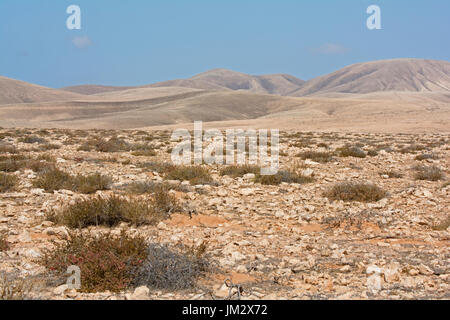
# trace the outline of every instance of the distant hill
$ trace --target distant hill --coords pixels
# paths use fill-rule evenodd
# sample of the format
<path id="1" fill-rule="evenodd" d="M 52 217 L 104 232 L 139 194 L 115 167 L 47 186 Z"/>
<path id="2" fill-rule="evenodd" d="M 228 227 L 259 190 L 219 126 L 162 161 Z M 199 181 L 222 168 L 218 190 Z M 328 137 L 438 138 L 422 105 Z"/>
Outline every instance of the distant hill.
<path id="1" fill-rule="evenodd" d="M 304 81 L 290 75 L 281 74 L 254 76 L 225 69 L 215 69 L 197 75 L 188 79 L 184 79 L 174 80 L 153 84 L 152 87 L 165 87 L 170 86 L 185 87 L 209 90 L 243 90 L 255 93 L 259 93 L 283 95 L 298 89 L 303 85 Z"/>
<path id="2" fill-rule="evenodd" d="M 360 94 L 384 91 L 425 92 L 450 91 L 450 62 L 418 59 L 395 59 L 362 63 L 349 66 L 330 74 L 316 78 L 306 82 L 303 86 L 288 95 L 295 96 L 320 95 L 331 93 L 356 93 Z"/>
<path id="3" fill-rule="evenodd" d="M 135 87 L 120 87 L 114 86 L 92 85 L 79 85 L 77 86 L 73 86 L 61 88 L 60 90 L 86 95 L 93 95 L 101 93 L 113 92 L 131 89 Z"/>
<path id="4" fill-rule="evenodd" d="M 76 93 L 53 89 L 29 83 L 0 76 L 0 104 L 11 104 L 32 103 L 72 100 L 85 98 L 85 96 Z"/>
<path id="5" fill-rule="evenodd" d="M 82 128 L 137 128 L 157 126 L 175 126 L 198 120 L 206 122 L 222 122 L 227 125 L 235 121 L 244 121 L 251 126 L 266 125 L 277 125 L 279 129 L 292 128 L 346 128 L 357 120 L 359 129 L 369 126 L 374 130 L 381 128 L 389 121 L 389 128 L 400 130 L 395 123 L 402 123 L 402 129 L 444 130 L 449 127 L 450 115 L 450 62 L 414 59 L 399 59 L 356 64 L 327 75 L 305 82 L 289 75 L 272 75 L 254 76 L 223 69 L 217 69 L 202 73 L 188 79 L 173 80 L 141 87 L 112 87 L 97 85 L 80 86 L 62 89 L 51 89 L 16 80 L 0 77 L 0 126 L 16 126 Z"/>

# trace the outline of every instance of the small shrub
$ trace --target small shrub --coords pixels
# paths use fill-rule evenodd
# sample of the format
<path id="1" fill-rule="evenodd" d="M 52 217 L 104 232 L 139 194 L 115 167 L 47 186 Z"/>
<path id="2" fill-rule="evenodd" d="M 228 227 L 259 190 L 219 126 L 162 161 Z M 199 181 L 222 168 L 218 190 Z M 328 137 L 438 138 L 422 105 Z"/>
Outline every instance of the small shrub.
<path id="1" fill-rule="evenodd" d="M 74 265 L 79 266 L 81 273 L 81 287 L 80 291 L 89 293 L 106 291 L 117 292 L 130 288 L 134 281 L 136 272 L 143 263 L 147 257 L 148 250 L 144 237 L 131 237 L 123 233 L 119 236 L 113 236 L 109 234 L 96 237 L 71 234 L 70 239 L 66 242 L 57 244 L 53 250 L 45 250 L 40 263 L 53 272 L 64 274 L 69 266 Z"/>
<path id="2" fill-rule="evenodd" d="M 39 148 L 40 152 L 41 151 L 56 150 L 61 148 L 63 146 L 51 143 L 44 143 L 46 144 L 42 144 Z"/>
<path id="3" fill-rule="evenodd" d="M 414 176 L 415 180 L 419 180 L 436 181 L 444 179 L 444 174 L 442 170 L 439 167 L 435 166 L 430 166 L 418 165 L 413 168 L 416 172 Z"/>
<path id="4" fill-rule="evenodd" d="M 5 160 L 0 162 L 0 172 L 14 172 L 20 170 L 23 166 L 23 162 L 12 157 L 6 159 Z"/>
<path id="5" fill-rule="evenodd" d="M 426 149 L 426 147 L 422 145 L 415 144 L 411 144 L 411 145 L 404 147 L 399 150 L 399 152 L 403 154 L 410 153 L 416 153 L 417 151 L 421 151 Z"/>
<path id="6" fill-rule="evenodd" d="M 127 185 L 123 188 L 128 192 L 134 194 L 138 194 L 138 195 L 154 193 L 160 188 L 164 188 L 168 191 L 173 190 L 184 192 L 189 192 L 189 188 L 187 186 L 179 185 L 174 185 L 166 183 L 155 182 L 151 181 L 143 181 L 139 182 L 134 182 Z"/>
<path id="7" fill-rule="evenodd" d="M 39 144 L 47 143 L 47 140 L 43 138 L 36 136 L 27 136 L 25 137 L 19 138 L 18 141 L 19 142 L 30 144 L 38 143 Z"/>
<path id="8" fill-rule="evenodd" d="M 450 216 L 446 216 L 448 217 L 445 219 L 440 223 L 436 224 L 432 226 L 432 229 L 438 231 L 444 231 L 448 229 L 450 225 Z"/>
<path id="9" fill-rule="evenodd" d="M 13 191 L 15 188 L 18 180 L 16 176 L 8 174 L 0 173 L 0 193 L 8 192 L 9 191 Z"/>
<path id="10" fill-rule="evenodd" d="M 33 284 L 32 282 L 22 278 L 17 278 L 13 279 L 9 278 L 4 274 L 0 274 L 0 300 L 27 300 L 30 292 L 32 290 Z"/>
<path id="11" fill-rule="evenodd" d="M 335 185 L 325 192 L 325 196 L 331 200 L 342 200 L 347 202 L 351 201 L 368 202 L 375 202 L 380 200 L 385 197 L 387 193 L 379 187 L 373 184 L 364 182 L 342 182 Z"/>
<path id="12" fill-rule="evenodd" d="M 18 152 L 16 148 L 12 145 L 8 144 L 5 144 L 1 143 L 0 146 L 0 153 L 9 153 L 14 154 Z"/>
<path id="13" fill-rule="evenodd" d="M 336 149 L 336 151 L 340 157 L 349 157 L 364 158 L 366 157 L 366 153 L 361 149 L 358 147 L 354 146 L 352 147 L 347 146 L 340 148 Z"/>
<path id="14" fill-rule="evenodd" d="M 420 154 L 422 155 L 417 155 L 415 158 L 415 160 L 421 161 L 431 159 L 437 159 L 438 157 L 434 154 Z"/>
<path id="15" fill-rule="evenodd" d="M 172 164 L 164 162 L 150 161 L 149 162 L 141 163 L 140 166 L 142 168 L 151 171 L 162 173 L 168 172 L 176 168 L 175 167 L 173 164 Z"/>
<path id="16" fill-rule="evenodd" d="M 203 257 L 205 246 L 195 252 L 190 251 L 183 253 L 178 253 L 169 249 L 166 245 L 152 244 L 148 247 L 147 257 L 136 276 L 136 285 L 145 285 L 150 288 L 172 290 L 189 289 L 195 286 L 196 279 L 207 270 L 208 265 L 207 261 Z"/>
<path id="17" fill-rule="evenodd" d="M 388 171 L 384 171 L 380 172 L 380 175 L 386 175 L 390 178 L 402 178 L 403 176 L 403 174 L 393 170 L 386 170 Z"/>
<path id="18" fill-rule="evenodd" d="M 98 190 L 107 190 L 111 182 L 110 178 L 97 173 L 87 176 L 79 175 L 73 176 L 54 167 L 52 167 L 48 170 L 44 170 L 34 183 L 33 182 L 34 187 L 43 189 L 47 192 L 64 189 L 87 194 L 95 193 Z"/>
<path id="19" fill-rule="evenodd" d="M 256 175 L 256 174 L 260 173 L 260 167 L 253 165 L 231 165 L 221 169 L 220 173 L 221 177 L 226 175 L 235 178 L 244 176 L 245 174 L 252 173 Z"/>
<path id="20" fill-rule="evenodd" d="M 7 251 L 9 248 L 9 244 L 7 240 L 6 239 L 6 233 L 0 233 L 0 252 Z"/>
<path id="21" fill-rule="evenodd" d="M 133 151 L 131 154 L 134 156 L 146 156 L 148 157 L 155 156 L 157 155 L 155 151 L 151 149 L 146 149 L 148 150 L 141 150 Z"/>
<path id="22" fill-rule="evenodd" d="M 100 152 L 122 152 L 122 151 L 126 152 L 131 150 L 131 146 L 122 139 L 115 136 L 107 140 L 102 138 L 90 139 L 88 140 L 77 149 L 80 151 L 90 151 L 94 150 Z"/>
<path id="23" fill-rule="evenodd" d="M 309 159 L 313 161 L 321 163 L 325 163 L 330 162 L 333 158 L 331 153 L 327 152 L 305 151 L 307 152 L 302 152 L 296 155 L 299 157 L 304 160 Z"/>
<path id="24" fill-rule="evenodd" d="M 257 174 L 255 178 L 255 183 L 260 183 L 264 185 L 278 185 L 282 182 L 291 183 L 296 183 L 300 184 L 313 182 L 315 180 L 311 177 L 307 177 L 292 171 L 283 170 L 274 175 L 263 175 Z"/>
<path id="25" fill-rule="evenodd" d="M 52 211 L 48 212 L 47 219 L 61 225 L 65 225 L 71 228 L 84 228 L 90 226 L 96 226 L 100 225 L 110 227 L 115 226 L 122 222 L 129 223 L 137 226 L 142 225 L 153 225 L 162 220 L 168 218 L 170 214 L 174 211 L 180 210 L 178 203 L 174 197 L 162 191 L 155 193 L 155 198 L 150 200 L 136 199 L 128 199 L 113 195 L 107 198 L 97 197 L 89 199 L 83 199 L 77 200 L 74 204 L 67 207 L 58 212 Z"/>
<path id="26" fill-rule="evenodd" d="M 190 181 L 191 185 L 195 185 L 214 184 L 214 181 L 211 176 L 208 169 L 200 166 L 178 166 L 166 173 L 165 178 L 167 180 L 171 180 Z"/>

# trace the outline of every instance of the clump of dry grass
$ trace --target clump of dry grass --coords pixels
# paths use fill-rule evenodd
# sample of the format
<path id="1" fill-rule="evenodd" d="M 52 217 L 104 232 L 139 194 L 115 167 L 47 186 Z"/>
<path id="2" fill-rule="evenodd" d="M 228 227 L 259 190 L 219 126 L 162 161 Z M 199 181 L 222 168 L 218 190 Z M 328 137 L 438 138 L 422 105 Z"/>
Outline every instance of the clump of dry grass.
<path id="1" fill-rule="evenodd" d="M 387 171 L 383 171 L 379 173 L 381 176 L 384 175 L 388 176 L 390 178 L 402 178 L 403 176 L 403 174 L 397 171 L 393 170 L 385 170 Z"/>
<path id="2" fill-rule="evenodd" d="M 447 216 L 443 221 L 439 223 L 432 226 L 432 229 L 438 231 L 444 231 L 448 229 L 450 225 L 450 216 Z"/>
<path id="3" fill-rule="evenodd" d="M 26 300 L 29 298 L 28 296 L 31 291 L 33 286 L 32 282 L 22 278 L 17 278 L 13 279 L 9 278 L 4 274 L 0 274 L 0 300 Z"/>
<path id="4" fill-rule="evenodd" d="M 215 183 L 213 179 L 210 174 L 209 170 L 207 168 L 200 166 L 176 166 L 171 170 L 166 173 L 164 178 L 167 180 L 172 180 L 189 181 L 193 185 L 198 185 L 213 184 Z"/>
<path id="5" fill-rule="evenodd" d="M 376 185 L 371 183 L 363 182 L 342 182 L 336 184 L 324 193 L 324 196 L 331 200 L 342 200 L 347 202 L 351 201 L 366 202 L 375 202 L 380 200 L 387 196 L 387 192 L 382 189 Z"/>
<path id="6" fill-rule="evenodd" d="M 0 232 L 0 252 L 7 251 L 9 248 L 9 244 L 6 238 L 6 233 L 2 232 L 1 234 Z"/>
<path id="7" fill-rule="evenodd" d="M 414 177 L 417 180 L 421 180 L 434 181 L 443 180 L 445 176 L 444 175 L 443 171 L 438 167 L 433 165 L 434 166 L 417 165 L 412 168 L 416 171 Z"/>
<path id="8" fill-rule="evenodd" d="M 98 190 L 107 190 L 111 182 L 111 179 L 98 173 L 89 175 L 88 176 L 80 175 L 73 176 L 54 167 L 41 173 L 39 177 L 33 183 L 34 187 L 43 189 L 47 192 L 51 192 L 64 189 L 87 194 L 95 193 Z"/>
<path id="9" fill-rule="evenodd" d="M 146 259 L 137 273 L 135 281 L 136 285 L 144 285 L 154 289 L 177 290 L 189 289 L 195 286 L 196 280 L 208 269 L 209 264 L 204 255 L 206 251 L 206 245 L 204 241 L 200 246 L 185 249 L 180 252 L 170 249 L 167 245 L 151 244 L 149 246 Z"/>
<path id="10" fill-rule="evenodd" d="M 19 142 L 30 144 L 35 144 L 33 143 L 41 144 L 48 143 L 46 139 L 37 136 L 31 135 L 27 135 L 29 136 L 22 137 L 18 139 L 18 143 Z"/>
<path id="11" fill-rule="evenodd" d="M 182 209 L 175 197 L 167 192 L 167 190 L 161 188 L 156 190 L 153 198 L 149 199 L 133 198 L 129 199 L 114 195 L 107 198 L 97 197 L 77 200 L 74 204 L 66 207 L 58 212 L 51 210 L 47 215 L 47 219 L 61 225 L 65 225 L 71 228 L 84 228 L 90 226 L 96 226 L 100 225 L 110 227 L 115 226 L 122 222 L 129 223 L 137 226 L 142 225 L 153 225 L 160 221 L 168 218 L 172 212 L 181 211 Z"/>
<path id="12" fill-rule="evenodd" d="M 16 176 L 11 174 L 8 174 L 0 173 L 0 193 L 2 193 L 14 190 L 17 184 L 18 180 Z"/>
<path id="13" fill-rule="evenodd" d="M 131 146 L 126 142 L 122 139 L 117 137 L 118 136 L 114 136 L 107 140 L 102 138 L 89 139 L 77 149 L 80 151 L 90 151 L 94 150 L 100 152 L 125 152 L 131 150 Z"/>
<path id="14" fill-rule="evenodd" d="M 227 175 L 228 176 L 235 178 L 244 176 L 245 174 L 252 173 L 256 175 L 256 174 L 260 173 L 260 167 L 253 165 L 231 165 L 225 167 L 220 170 L 220 175 L 223 176 Z"/>
<path id="15" fill-rule="evenodd" d="M 333 155 L 331 153 L 327 152 L 307 151 L 298 154 L 295 156 L 299 157 L 304 160 L 309 159 L 313 161 L 321 163 L 325 163 L 329 162 L 333 159 Z"/>
<path id="16" fill-rule="evenodd" d="M 13 145 L 9 144 L 0 143 L 0 153 L 8 153 L 13 154 L 18 153 L 18 151 Z"/>
<path id="17" fill-rule="evenodd" d="M 438 159 L 438 156 L 435 154 L 420 154 L 422 155 L 417 155 L 415 158 L 415 160 L 421 161 L 426 160 L 434 159 Z"/>
<path id="18" fill-rule="evenodd" d="M 426 150 L 426 147 L 422 145 L 416 144 L 411 144 L 407 146 L 402 148 L 399 150 L 398 151 L 403 154 L 412 153 L 417 153 L 415 152 Z"/>
<path id="19" fill-rule="evenodd" d="M 163 173 L 171 171 L 171 170 L 175 169 L 176 166 L 172 164 L 165 162 L 151 161 L 143 163 L 140 163 L 139 166 L 140 167 L 146 170 L 154 172 Z"/>
<path id="20" fill-rule="evenodd" d="M 273 175 L 265 175 L 257 174 L 254 181 L 263 185 L 278 185 L 283 182 L 288 183 L 297 183 L 299 184 L 310 183 L 315 180 L 311 177 L 307 177 L 290 170 L 282 170 L 277 173 Z"/>
<path id="21" fill-rule="evenodd" d="M 189 192 L 189 188 L 186 187 L 188 186 L 170 184 L 165 182 L 142 181 L 138 182 L 133 182 L 121 188 L 121 189 L 125 190 L 130 193 L 139 195 L 146 194 L 155 193 L 158 188 L 164 188 L 168 190 L 168 191 L 173 190 L 184 192 Z"/>
<path id="22" fill-rule="evenodd" d="M 350 147 L 352 146 L 344 146 L 346 147 L 338 148 L 336 149 L 336 153 L 341 157 L 349 157 L 364 158 L 367 156 L 365 152 L 360 148 L 356 146 Z"/>

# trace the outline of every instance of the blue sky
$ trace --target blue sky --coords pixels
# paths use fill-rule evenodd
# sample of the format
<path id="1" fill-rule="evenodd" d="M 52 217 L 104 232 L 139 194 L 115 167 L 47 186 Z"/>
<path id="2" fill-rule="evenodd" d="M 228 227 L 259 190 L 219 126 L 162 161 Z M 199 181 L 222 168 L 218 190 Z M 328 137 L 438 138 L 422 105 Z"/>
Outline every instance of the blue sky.
<path id="1" fill-rule="evenodd" d="M 444 0 L 276 0 L 88 0 L 0 0 L 0 75 L 56 88 L 80 84 L 139 85 L 189 76 L 214 68 L 226 68 L 251 74 L 287 73 L 306 80 L 358 62 L 403 57 L 450 60 L 450 1 Z M 366 26 L 366 8 L 373 4 L 381 7 L 382 30 L 368 30 Z M 80 6 L 82 30 L 70 30 L 66 29 L 66 8 L 73 4 Z"/>

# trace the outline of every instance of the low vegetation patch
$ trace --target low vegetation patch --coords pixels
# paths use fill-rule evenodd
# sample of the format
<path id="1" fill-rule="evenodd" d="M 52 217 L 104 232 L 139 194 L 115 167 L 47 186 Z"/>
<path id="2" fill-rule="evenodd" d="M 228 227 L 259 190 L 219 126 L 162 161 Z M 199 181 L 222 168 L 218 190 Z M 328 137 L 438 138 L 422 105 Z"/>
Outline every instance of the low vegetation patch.
<path id="1" fill-rule="evenodd" d="M 255 174 L 255 175 L 260 173 L 260 167 L 253 165 L 231 165 L 221 169 L 220 173 L 221 177 L 226 175 L 235 178 L 244 176 L 246 174 L 251 173 Z"/>
<path id="2" fill-rule="evenodd" d="M 388 171 L 384 171 L 380 172 L 381 177 L 382 176 L 384 175 L 389 177 L 390 178 L 402 178 L 403 176 L 403 174 L 397 171 L 393 170 L 386 170 Z"/>
<path id="3" fill-rule="evenodd" d="M 9 244 L 6 238 L 6 233 L 0 233 L 0 252 L 3 252 L 8 250 L 9 248 Z"/>
<path id="4" fill-rule="evenodd" d="M 441 222 L 432 226 L 432 229 L 438 231 L 444 231 L 448 229 L 450 225 L 450 216 L 446 216 L 448 217 Z"/>
<path id="5" fill-rule="evenodd" d="M 142 225 L 153 225 L 164 219 L 167 219 L 172 212 L 181 211 L 182 209 L 174 196 L 170 194 L 164 189 L 156 190 L 154 198 L 146 200 L 139 198 L 128 199 L 114 195 L 107 198 L 97 197 L 86 199 L 81 199 L 57 212 L 53 210 L 47 213 L 47 219 L 61 225 L 65 225 L 71 228 L 84 228 L 90 226 L 96 226 L 100 225 L 110 227 L 115 226 L 122 222 L 129 223 L 137 226 Z"/>
<path id="6" fill-rule="evenodd" d="M 110 178 L 97 173 L 88 176 L 80 175 L 73 176 L 56 168 L 52 167 L 52 168 L 41 173 L 39 177 L 33 183 L 34 187 L 43 189 L 47 192 L 51 192 L 64 189 L 87 194 L 95 193 L 98 190 L 107 190 L 111 182 Z"/>
<path id="7" fill-rule="evenodd" d="M 14 154 L 18 152 L 16 148 L 13 145 L 1 143 L 0 146 L 0 153 L 9 153 Z"/>
<path id="8" fill-rule="evenodd" d="M 321 163 L 325 163 L 329 162 L 333 159 L 333 155 L 331 153 L 327 152 L 305 151 L 307 152 L 302 152 L 296 155 L 299 157 L 304 160 L 309 159 L 313 161 Z"/>
<path id="9" fill-rule="evenodd" d="M 0 173 L 0 193 L 2 193 L 14 190 L 17 184 L 18 180 L 16 176 L 11 174 L 8 174 Z"/>
<path id="10" fill-rule="evenodd" d="M 134 281 L 136 272 L 143 264 L 147 257 L 148 251 L 147 245 L 144 237 L 132 237 L 123 233 L 119 236 L 114 236 L 109 234 L 97 236 L 88 236 L 71 234 L 70 239 L 63 243 L 55 244 L 55 249 L 44 251 L 43 256 L 39 262 L 52 272 L 60 274 L 64 274 L 69 266 L 74 265 L 79 266 L 81 273 L 81 287 L 80 291 L 89 293 L 109 291 L 114 292 L 119 292 L 127 289 L 131 287 Z"/>
<path id="11" fill-rule="evenodd" d="M 387 196 L 387 192 L 382 189 L 374 184 L 365 182 L 343 182 L 336 184 L 326 191 L 324 195 L 331 200 L 342 200 L 347 202 L 351 201 L 368 202 L 375 202 L 380 200 Z"/>
<path id="12" fill-rule="evenodd" d="M 18 139 L 18 142 L 26 143 L 28 144 L 32 144 L 36 143 L 41 144 L 48 143 L 46 139 L 37 136 L 31 135 L 23 137 L 22 137 Z"/>
<path id="13" fill-rule="evenodd" d="M 208 261 L 203 257 L 207 247 L 204 243 L 198 247 L 182 252 L 176 252 L 165 245 L 151 244 L 148 248 L 147 257 L 137 274 L 136 281 L 136 285 L 144 285 L 150 288 L 154 289 L 177 290 L 193 288 L 197 279 L 208 269 Z"/>
<path id="14" fill-rule="evenodd" d="M 29 294 L 33 286 L 32 282 L 22 278 L 11 278 L 4 274 L 0 274 L 0 300 L 25 300 L 29 299 Z"/>
<path id="15" fill-rule="evenodd" d="M 416 144 L 413 144 L 403 147 L 400 149 L 398 151 L 403 154 L 411 153 L 412 154 L 416 153 L 419 151 L 427 150 L 426 149 L 426 147 L 422 145 Z"/>
<path id="16" fill-rule="evenodd" d="M 200 166 L 176 166 L 165 174 L 165 180 L 172 180 L 189 181 L 193 185 L 198 185 L 213 184 L 215 183 L 213 179 L 210 174 L 209 170 L 207 168 Z"/>
<path id="17" fill-rule="evenodd" d="M 90 151 L 94 150 L 100 152 L 123 152 L 130 151 L 131 149 L 130 145 L 122 139 L 117 137 L 118 136 L 114 136 L 107 140 L 102 138 L 88 139 L 85 143 L 80 146 L 78 150 L 81 151 Z"/>
<path id="18" fill-rule="evenodd" d="M 436 166 L 432 166 L 418 165 L 412 168 L 416 171 L 414 177 L 417 180 L 436 181 L 445 179 L 444 178 L 444 174 L 442 170 L 438 167 Z"/>
<path id="19" fill-rule="evenodd" d="M 415 158 L 415 160 L 421 161 L 425 160 L 434 159 L 438 159 L 437 155 L 433 154 L 420 154 L 422 155 L 417 155 Z"/>
<path id="20" fill-rule="evenodd" d="M 130 193 L 139 195 L 146 194 L 154 193 L 160 188 L 164 188 L 169 191 L 174 190 L 183 192 L 187 192 L 189 191 L 187 187 L 180 184 L 170 184 L 165 182 L 141 181 L 139 182 L 133 182 L 121 188 L 125 190 Z"/>
<path id="21" fill-rule="evenodd" d="M 290 183 L 296 183 L 300 184 L 313 182 L 315 180 L 311 177 L 304 176 L 293 171 L 283 170 L 274 175 L 265 175 L 257 174 L 255 178 L 255 182 L 264 185 L 278 185 L 283 182 Z"/>
<path id="22" fill-rule="evenodd" d="M 366 153 L 360 148 L 356 146 L 350 147 L 352 146 L 344 146 L 346 147 L 338 148 L 336 149 L 336 153 L 341 157 L 349 157 L 364 158 L 366 157 Z"/>

